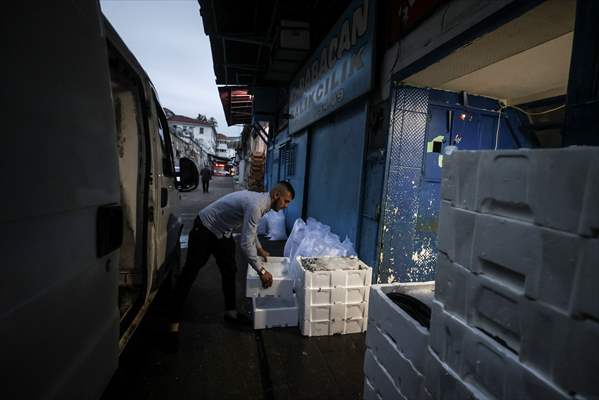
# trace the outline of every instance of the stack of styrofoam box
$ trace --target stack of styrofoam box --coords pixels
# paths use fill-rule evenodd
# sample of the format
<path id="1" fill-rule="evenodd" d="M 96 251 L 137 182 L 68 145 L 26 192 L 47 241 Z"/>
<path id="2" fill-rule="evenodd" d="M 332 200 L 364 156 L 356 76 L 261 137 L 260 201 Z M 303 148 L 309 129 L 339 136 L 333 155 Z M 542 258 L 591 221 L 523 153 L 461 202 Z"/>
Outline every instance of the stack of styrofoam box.
<path id="1" fill-rule="evenodd" d="M 246 280 L 246 297 L 252 297 L 254 321 L 254 329 L 261 329 L 274 327 L 293 326 L 297 326 L 298 322 L 298 310 L 297 301 L 293 291 L 293 280 L 290 273 L 290 267 L 288 258 L 280 257 L 269 257 L 264 267 L 273 277 L 273 282 L 270 288 L 263 288 L 261 280 L 255 270 L 248 264 Z"/>
<path id="2" fill-rule="evenodd" d="M 432 300 L 434 288 L 434 282 L 424 282 L 422 283 L 404 283 L 373 285 L 370 292 L 369 328 L 366 337 L 367 350 L 365 354 L 364 367 L 364 400 L 408 399 L 410 400 L 427 399 L 431 397 L 424 388 L 424 378 L 429 330 L 423 326 L 397 305 L 388 297 L 388 293 L 402 293 L 416 298 L 426 304 L 430 305 Z"/>
<path id="3" fill-rule="evenodd" d="M 302 334 L 306 336 L 319 336 L 339 334 L 358 333 L 366 331 L 367 327 L 369 293 L 372 276 L 372 269 L 355 257 L 298 257 L 299 276 L 296 287 L 299 309 L 299 324 Z M 324 269 L 312 271 L 304 269 L 303 264 L 309 260 L 317 260 Z"/>
<path id="4" fill-rule="evenodd" d="M 599 149 L 575 147 L 567 149 L 457 152 L 444 160 L 439 235 L 439 259 L 436 278 L 436 294 L 431 321 L 430 354 L 426 384 L 434 398 L 555 399 L 599 397 L 599 241 Z"/>

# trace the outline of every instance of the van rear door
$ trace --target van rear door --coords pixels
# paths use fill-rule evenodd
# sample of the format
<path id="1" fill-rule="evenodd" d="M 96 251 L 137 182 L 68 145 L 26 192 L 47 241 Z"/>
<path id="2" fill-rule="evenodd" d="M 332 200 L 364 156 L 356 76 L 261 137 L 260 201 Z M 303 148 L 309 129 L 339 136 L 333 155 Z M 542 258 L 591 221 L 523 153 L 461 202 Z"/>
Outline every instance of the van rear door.
<path id="1" fill-rule="evenodd" d="M 122 229 L 118 202 L 120 198 L 114 115 L 112 107 L 106 45 L 98 2 L 93 1 L 73 2 L 16 2 L 0 16 L 3 46 L 2 120 L 0 171 L 2 192 L 0 208 L 0 390 L 3 398 L 92 399 L 99 397 L 117 367 L 118 359 L 119 314 L 117 302 L 117 284 L 119 233 Z"/>

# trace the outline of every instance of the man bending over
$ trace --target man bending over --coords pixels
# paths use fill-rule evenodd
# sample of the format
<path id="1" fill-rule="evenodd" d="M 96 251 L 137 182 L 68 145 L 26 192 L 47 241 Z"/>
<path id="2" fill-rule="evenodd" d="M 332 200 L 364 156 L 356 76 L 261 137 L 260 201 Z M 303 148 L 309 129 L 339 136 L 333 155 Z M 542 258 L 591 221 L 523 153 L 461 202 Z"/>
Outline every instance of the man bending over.
<path id="1" fill-rule="evenodd" d="M 194 222 L 194 226 L 189 235 L 188 250 L 186 261 L 172 296 L 171 323 L 169 330 L 170 341 L 176 348 L 178 341 L 180 315 L 186 298 L 199 270 L 205 265 L 210 255 L 214 255 L 222 277 L 222 288 L 225 300 L 225 311 L 224 318 L 226 322 L 248 324 L 252 321 L 236 311 L 235 273 L 236 275 L 235 245 L 231 231 L 241 226 L 240 248 L 248 259 L 249 263 L 257 272 L 265 288 L 272 286 L 272 276 L 259 262 L 258 255 L 266 259 L 269 255 L 260 245 L 256 233 L 259 220 L 271 209 L 277 211 L 287 208 L 295 195 L 293 187 L 287 182 L 281 181 L 268 193 L 262 193 L 247 191 L 237 191 L 224 196 L 200 211 Z"/>

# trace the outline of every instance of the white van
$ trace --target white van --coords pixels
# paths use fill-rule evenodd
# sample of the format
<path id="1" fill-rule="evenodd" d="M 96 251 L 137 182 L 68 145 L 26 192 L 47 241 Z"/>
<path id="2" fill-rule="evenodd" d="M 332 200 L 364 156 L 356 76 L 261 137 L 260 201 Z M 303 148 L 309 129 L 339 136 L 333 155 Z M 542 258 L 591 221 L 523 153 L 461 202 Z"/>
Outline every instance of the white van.
<path id="1" fill-rule="evenodd" d="M 9 399 L 98 399 L 117 367 L 119 355 L 136 328 L 161 285 L 179 264 L 181 223 L 178 217 L 179 191 L 194 190 L 198 184 L 198 170 L 188 158 L 179 160 L 177 181 L 167 121 L 150 80 L 137 61 L 102 15 L 96 1 L 66 2 L 16 3 L 0 17 L 3 29 L 2 128 L 0 165 L 2 188 L 0 215 L 0 398 Z"/>

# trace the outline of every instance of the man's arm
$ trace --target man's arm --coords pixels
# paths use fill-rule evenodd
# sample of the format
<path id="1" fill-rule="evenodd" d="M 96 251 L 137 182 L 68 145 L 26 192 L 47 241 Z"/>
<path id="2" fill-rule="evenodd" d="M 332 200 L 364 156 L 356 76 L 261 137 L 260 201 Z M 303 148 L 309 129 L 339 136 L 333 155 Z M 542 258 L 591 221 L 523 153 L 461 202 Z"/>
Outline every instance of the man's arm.
<path id="1" fill-rule="evenodd" d="M 240 247 L 248 259 L 249 263 L 258 274 L 265 288 L 272 286 L 272 276 L 268 271 L 264 270 L 258 261 L 257 252 L 259 244 L 256 234 L 258 223 L 262 215 L 258 207 L 253 207 L 246 210 L 244 214 L 244 219 L 241 234 Z M 260 251 L 263 251 L 260 246 Z"/>
<path id="2" fill-rule="evenodd" d="M 240 247 L 248 259 L 249 264 L 259 273 L 261 266 L 258 261 L 257 252 L 257 241 L 256 234 L 258 222 L 261 216 L 258 207 L 253 207 L 246 210 L 244 214 L 244 218 L 241 233 Z"/>

